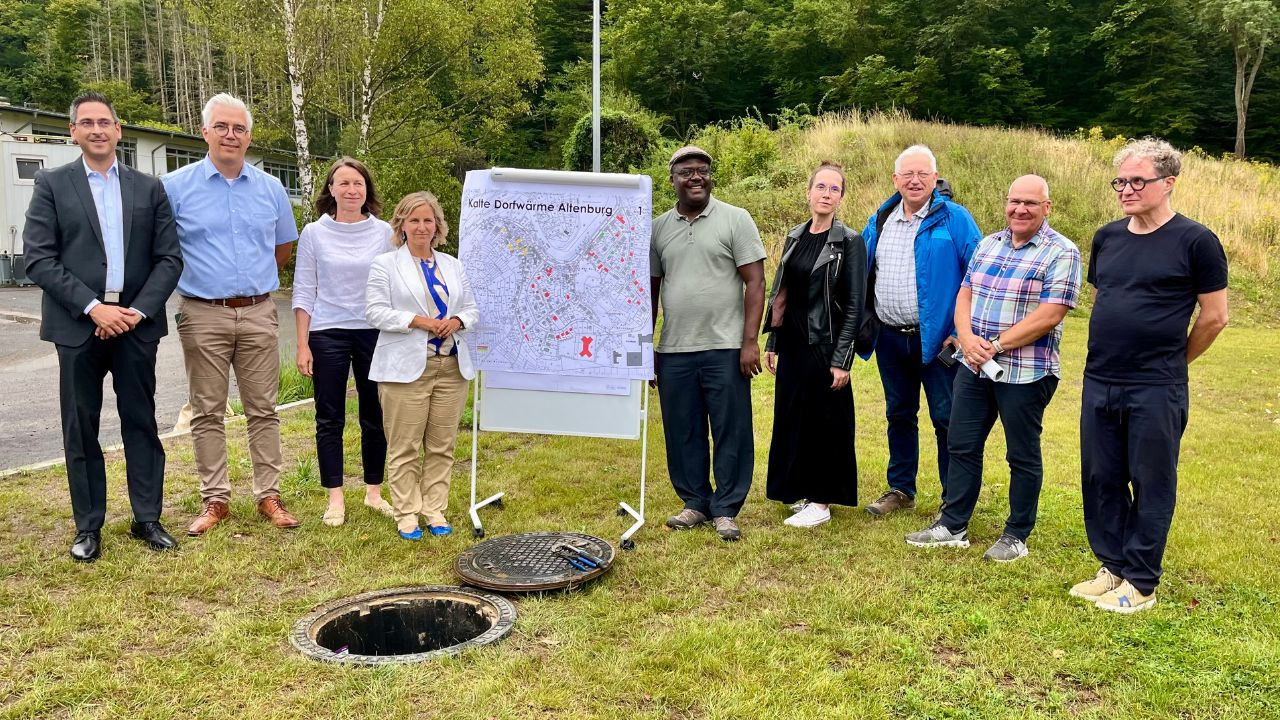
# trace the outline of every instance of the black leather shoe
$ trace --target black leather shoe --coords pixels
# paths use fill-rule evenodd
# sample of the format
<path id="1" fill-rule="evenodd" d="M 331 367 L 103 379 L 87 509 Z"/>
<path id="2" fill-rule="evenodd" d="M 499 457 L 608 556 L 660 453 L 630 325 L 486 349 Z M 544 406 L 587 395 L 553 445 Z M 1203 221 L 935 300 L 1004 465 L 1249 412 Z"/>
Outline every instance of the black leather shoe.
<path id="1" fill-rule="evenodd" d="M 160 522 L 156 521 L 141 522 L 135 521 L 131 523 L 130 533 L 136 538 L 141 540 L 154 550 L 165 550 L 177 548 L 177 544 L 174 538 L 166 532 Z"/>
<path id="2" fill-rule="evenodd" d="M 77 533 L 70 548 L 70 555 L 73 560 L 80 562 L 92 562 L 100 556 L 100 531 L 88 531 Z"/>

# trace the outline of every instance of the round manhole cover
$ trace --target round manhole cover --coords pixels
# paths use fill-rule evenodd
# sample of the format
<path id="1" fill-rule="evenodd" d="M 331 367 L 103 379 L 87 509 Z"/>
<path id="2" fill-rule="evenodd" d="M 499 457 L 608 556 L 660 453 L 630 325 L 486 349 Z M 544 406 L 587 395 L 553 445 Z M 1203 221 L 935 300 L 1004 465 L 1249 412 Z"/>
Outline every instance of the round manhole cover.
<path id="1" fill-rule="evenodd" d="M 532 532 L 494 538 L 474 546 L 462 554 L 456 562 L 457 572 L 467 583 L 482 588 L 504 592 L 534 592 L 574 587 L 603 575 L 612 564 L 615 554 L 613 546 L 603 539 L 586 534 L 565 532 Z"/>
<path id="2" fill-rule="evenodd" d="M 451 586 L 424 586 L 395 588 L 365 593 L 323 604 L 296 623 L 290 636 L 291 643 L 305 655 L 317 660 L 358 665 L 376 665 L 420 662 L 459 653 L 468 648 L 495 642 L 510 632 L 517 614 L 511 601 L 499 596 Z"/>

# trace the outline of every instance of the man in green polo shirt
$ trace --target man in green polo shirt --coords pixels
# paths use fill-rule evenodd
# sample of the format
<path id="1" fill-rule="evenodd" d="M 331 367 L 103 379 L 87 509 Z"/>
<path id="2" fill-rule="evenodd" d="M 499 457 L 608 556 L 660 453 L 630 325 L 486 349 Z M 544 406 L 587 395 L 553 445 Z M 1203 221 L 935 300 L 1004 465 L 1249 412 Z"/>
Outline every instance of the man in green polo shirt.
<path id="1" fill-rule="evenodd" d="M 750 381 L 761 370 L 758 337 L 764 302 L 764 250 L 757 227 L 746 210 L 712 199 L 711 155 L 698 147 L 687 146 L 675 151 L 670 161 L 670 176 L 677 198 L 676 206 L 653 221 L 650 261 L 654 322 L 661 298 L 664 324 L 656 346 L 655 366 L 667 449 L 668 472 L 685 509 L 667 520 L 668 528 L 689 529 L 711 521 L 722 540 L 737 541 L 741 535 L 736 519 L 749 491 L 753 474 L 754 451 Z M 708 423 L 714 443 L 713 462 L 708 462 L 711 449 L 707 434 Z M 713 491 L 709 475 L 713 465 L 716 485 Z"/>

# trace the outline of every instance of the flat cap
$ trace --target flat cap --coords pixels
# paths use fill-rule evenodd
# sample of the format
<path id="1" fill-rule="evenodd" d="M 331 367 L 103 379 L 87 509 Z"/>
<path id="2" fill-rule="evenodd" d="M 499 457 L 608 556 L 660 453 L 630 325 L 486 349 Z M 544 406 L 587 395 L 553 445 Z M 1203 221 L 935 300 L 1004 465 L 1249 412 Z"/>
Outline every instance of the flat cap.
<path id="1" fill-rule="evenodd" d="M 679 162 L 692 157 L 700 157 L 706 160 L 709 164 L 713 161 L 710 154 L 704 150 L 694 145 L 687 145 L 676 150 L 673 154 L 669 162 L 669 166 L 673 166 Z"/>

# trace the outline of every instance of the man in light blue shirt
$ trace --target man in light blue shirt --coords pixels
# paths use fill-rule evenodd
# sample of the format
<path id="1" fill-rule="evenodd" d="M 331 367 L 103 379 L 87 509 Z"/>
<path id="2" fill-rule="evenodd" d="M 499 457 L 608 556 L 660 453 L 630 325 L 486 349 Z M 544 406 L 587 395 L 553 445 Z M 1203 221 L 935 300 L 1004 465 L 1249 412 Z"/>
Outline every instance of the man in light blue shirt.
<path id="1" fill-rule="evenodd" d="M 202 132 L 210 151 L 205 158 L 163 177 L 172 204 L 186 264 L 176 288 L 182 299 L 178 328 L 184 351 L 192 410 L 192 433 L 204 509 L 187 531 L 190 536 L 202 535 L 229 515 L 230 492 L 223 412 L 227 402 L 230 370 L 234 368 L 248 424 L 250 453 L 253 464 L 253 491 L 259 512 L 278 528 L 294 528 L 300 523 L 282 504 L 279 488 L 282 454 L 276 403 L 279 383 L 278 317 L 269 293 L 279 288 L 278 269 L 288 261 L 298 233 L 288 196 L 278 179 L 244 162 L 251 141 L 252 117 L 242 101 L 226 93 L 212 97 L 202 111 Z"/>

